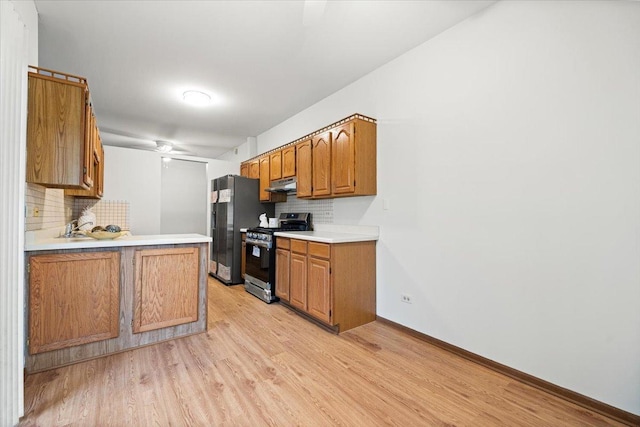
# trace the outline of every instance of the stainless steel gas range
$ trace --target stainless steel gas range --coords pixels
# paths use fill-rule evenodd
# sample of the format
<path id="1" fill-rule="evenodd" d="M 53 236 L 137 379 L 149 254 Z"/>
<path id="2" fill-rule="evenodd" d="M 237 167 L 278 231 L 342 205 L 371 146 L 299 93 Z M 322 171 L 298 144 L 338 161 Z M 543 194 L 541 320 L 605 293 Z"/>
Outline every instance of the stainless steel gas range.
<path id="1" fill-rule="evenodd" d="M 274 233 L 278 231 L 306 231 L 311 230 L 311 213 L 281 213 L 278 220 L 279 227 L 275 228 L 266 228 L 260 227 L 247 229 L 246 238 L 246 247 L 245 287 L 246 291 L 268 303 L 278 300 L 275 291 L 276 274 L 275 269 L 275 251 L 276 247 Z"/>

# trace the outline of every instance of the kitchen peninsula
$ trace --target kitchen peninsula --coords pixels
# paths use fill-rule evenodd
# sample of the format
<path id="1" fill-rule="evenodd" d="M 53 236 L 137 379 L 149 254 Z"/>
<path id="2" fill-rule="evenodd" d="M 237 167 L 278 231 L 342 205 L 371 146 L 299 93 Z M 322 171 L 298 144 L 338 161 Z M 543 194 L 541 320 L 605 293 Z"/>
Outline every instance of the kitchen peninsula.
<path id="1" fill-rule="evenodd" d="M 112 240 L 96 240 L 84 237 L 66 239 L 54 237 L 37 238 L 27 235 L 25 249 L 27 311 L 27 351 L 25 367 L 28 373 L 41 371 L 172 339 L 207 331 L 207 262 L 210 237 L 196 234 L 168 235 L 125 236 Z"/>

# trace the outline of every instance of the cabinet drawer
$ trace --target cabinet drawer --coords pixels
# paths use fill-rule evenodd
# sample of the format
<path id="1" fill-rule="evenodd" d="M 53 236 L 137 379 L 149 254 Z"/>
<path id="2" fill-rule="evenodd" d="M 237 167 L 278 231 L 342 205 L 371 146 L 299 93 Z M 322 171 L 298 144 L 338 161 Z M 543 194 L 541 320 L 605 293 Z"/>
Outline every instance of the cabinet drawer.
<path id="1" fill-rule="evenodd" d="M 298 240 L 292 239 L 290 243 L 291 243 L 291 251 L 299 253 L 307 253 L 307 242 L 305 241 Z"/>
<path id="2" fill-rule="evenodd" d="M 290 249 L 290 239 L 277 237 L 276 240 L 276 247 L 280 249 Z"/>
<path id="3" fill-rule="evenodd" d="M 313 242 L 309 242 L 308 247 L 308 251 L 309 255 L 321 258 L 330 259 L 330 246 L 329 244 Z"/>

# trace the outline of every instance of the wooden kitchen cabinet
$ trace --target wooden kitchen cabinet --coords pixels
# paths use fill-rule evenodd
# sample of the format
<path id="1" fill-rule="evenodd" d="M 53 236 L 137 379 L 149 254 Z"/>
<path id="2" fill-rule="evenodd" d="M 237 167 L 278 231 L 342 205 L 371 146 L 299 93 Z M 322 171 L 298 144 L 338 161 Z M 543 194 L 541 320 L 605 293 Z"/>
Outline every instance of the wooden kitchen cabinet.
<path id="1" fill-rule="evenodd" d="M 259 159 L 259 178 L 260 182 L 259 187 L 259 198 L 261 201 L 268 202 L 270 199 L 270 193 L 266 191 L 270 184 L 270 160 L 269 156 L 264 156 Z"/>
<path id="2" fill-rule="evenodd" d="M 331 295 L 330 272 L 330 245 L 322 243 L 309 242 L 308 253 L 307 302 L 307 311 L 313 316 L 326 323 L 331 323 Z"/>
<path id="3" fill-rule="evenodd" d="M 296 197 L 302 199 L 313 199 L 373 195 L 377 194 L 377 133 L 375 120 L 358 114 L 355 114 L 288 144 L 275 151 L 241 164 L 241 173 L 248 173 L 250 178 L 260 178 L 260 200 L 264 202 L 273 202 L 286 201 L 286 193 L 269 193 L 264 190 L 269 186 L 269 181 L 295 176 L 297 183 Z"/>
<path id="4" fill-rule="evenodd" d="M 116 251 L 101 251 L 99 252 L 65 253 L 31 256 L 28 262 L 29 270 L 28 350 L 31 355 L 104 340 L 117 337 L 119 333 L 119 319 L 120 253 Z"/>
<path id="5" fill-rule="evenodd" d="M 270 169 L 271 171 L 270 162 L 270 155 L 266 155 L 258 158 L 259 166 L 259 195 L 260 201 L 265 202 L 286 202 L 286 194 L 282 193 L 272 193 L 265 190 L 270 186 Z"/>
<path id="6" fill-rule="evenodd" d="M 190 247 L 188 248 L 144 249 L 137 250 L 135 254 L 135 275 L 134 298 L 133 332 L 138 333 L 198 321 L 199 255 L 198 248 Z"/>
<path id="7" fill-rule="evenodd" d="M 291 145 L 282 149 L 282 178 L 292 177 L 296 175 L 296 145 Z"/>
<path id="8" fill-rule="evenodd" d="M 356 118 L 348 121 L 332 129 L 331 154 L 332 158 L 331 165 L 331 192 L 334 197 L 362 195 L 373 195 L 377 194 L 376 175 L 376 125 L 372 122 Z"/>
<path id="9" fill-rule="evenodd" d="M 282 178 L 282 152 L 279 150 L 269 155 L 270 161 L 270 180 L 277 180 Z"/>
<path id="10" fill-rule="evenodd" d="M 240 175 L 244 177 L 249 177 L 249 164 L 247 163 L 242 163 L 240 167 Z"/>
<path id="11" fill-rule="evenodd" d="M 260 163 L 258 159 L 251 161 L 248 166 L 248 177 L 252 179 L 259 179 L 260 175 Z"/>
<path id="12" fill-rule="evenodd" d="M 26 373 L 33 373 L 206 331 L 207 327 L 207 299 L 209 242 L 197 243 L 127 246 L 85 249 L 68 249 L 27 251 L 25 257 L 25 280 L 27 300 L 26 321 L 28 328 L 27 348 L 29 352 L 25 359 Z M 197 290 L 193 289 L 192 274 L 195 270 L 198 276 Z M 134 332 L 134 326 L 137 330 L 149 329 L 145 332 Z M 193 305 L 197 306 L 197 314 L 193 313 Z"/>
<path id="13" fill-rule="evenodd" d="M 331 147 L 332 133 L 328 131 L 313 137 L 312 142 L 312 198 L 323 197 L 327 197 L 331 195 Z"/>
<path id="14" fill-rule="evenodd" d="M 28 78 L 27 154 L 26 171 L 26 182 L 42 185 L 46 187 L 86 189 L 93 187 L 92 171 L 93 167 L 92 132 L 93 126 L 89 92 L 86 79 L 71 75 L 35 67 L 30 67 Z"/>
<path id="15" fill-rule="evenodd" d="M 89 105 L 91 117 L 90 120 L 90 135 L 88 136 L 90 140 L 90 159 L 86 161 L 91 165 L 90 174 L 92 178 L 93 184 L 89 189 L 65 189 L 65 195 L 83 198 L 101 199 L 103 195 L 104 185 L 104 151 L 96 119 Z"/>
<path id="16" fill-rule="evenodd" d="M 312 195 L 312 143 L 311 138 L 300 143 L 296 144 L 296 165 L 297 187 L 297 198 L 310 198 Z"/>
<path id="17" fill-rule="evenodd" d="M 277 275 L 279 269 L 284 269 L 289 257 L 289 299 L 280 297 L 283 303 L 335 330 L 341 332 L 375 320 L 376 316 L 375 241 L 355 242 L 330 244 L 289 238 L 290 249 L 286 248 L 279 239 L 280 250 L 276 252 Z"/>
<path id="18" fill-rule="evenodd" d="M 276 296 L 285 301 L 290 301 L 290 252 L 289 239 L 283 238 L 276 238 Z"/>
<path id="19" fill-rule="evenodd" d="M 305 241 L 295 240 L 291 240 L 290 280 L 290 304 L 304 311 L 308 310 L 307 309 L 307 244 Z"/>

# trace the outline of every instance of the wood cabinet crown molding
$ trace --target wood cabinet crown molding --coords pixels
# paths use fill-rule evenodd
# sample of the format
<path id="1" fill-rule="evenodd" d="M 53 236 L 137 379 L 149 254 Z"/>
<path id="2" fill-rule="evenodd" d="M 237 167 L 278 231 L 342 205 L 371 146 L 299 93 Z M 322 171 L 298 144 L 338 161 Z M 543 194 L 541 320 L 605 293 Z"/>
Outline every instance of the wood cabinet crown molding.
<path id="1" fill-rule="evenodd" d="M 355 119 L 358 119 L 375 124 L 378 123 L 376 119 L 355 112 L 354 114 L 339 120 L 329 125 L 325 126 L 306 135 L 292 141 L 243 161 L 240 165 L 248 164 L 259 159 L 259 158 L 270 154 L 288 147 L 294 146 L 299 143 L 311 138 L 330 129 L 348 122 Z"/>

